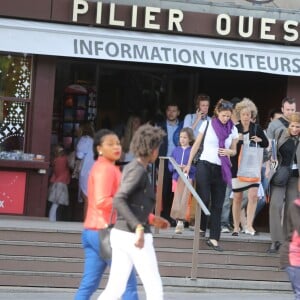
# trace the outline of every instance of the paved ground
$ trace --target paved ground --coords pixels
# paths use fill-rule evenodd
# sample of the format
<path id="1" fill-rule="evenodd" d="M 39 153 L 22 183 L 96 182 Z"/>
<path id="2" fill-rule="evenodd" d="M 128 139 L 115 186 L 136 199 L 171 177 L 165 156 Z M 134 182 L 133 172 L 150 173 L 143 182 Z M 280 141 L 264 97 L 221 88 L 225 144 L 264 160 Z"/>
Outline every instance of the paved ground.
<path id="1" fill-rule="evenodd" d="M 167 300 L 218 300 L 242 300 L 293 300 L 294 296 L 290 293 L 273 293 L 255 292 L 223 290 L 224 291 L 205 291 L 205 290 L 195 293 L 185 292 L 187 293 L 179 291 L 172 291 L 174 292 L 166 291 L 164 299 Z M 34 289 L 30 288 L 26 289 L 22 288 L 12 288 L 0 287 L 0 300 L 41 300 L 39 299 L 47 300 L 72 300 L 74 296 L 74 290 L 70 289 L 40 289 L 42 288 Z M 144 293 L 140 291 L 140 300 L 146 300 Z M 90 300 L 96 300 L 99 293 L 96 293 Z"/>

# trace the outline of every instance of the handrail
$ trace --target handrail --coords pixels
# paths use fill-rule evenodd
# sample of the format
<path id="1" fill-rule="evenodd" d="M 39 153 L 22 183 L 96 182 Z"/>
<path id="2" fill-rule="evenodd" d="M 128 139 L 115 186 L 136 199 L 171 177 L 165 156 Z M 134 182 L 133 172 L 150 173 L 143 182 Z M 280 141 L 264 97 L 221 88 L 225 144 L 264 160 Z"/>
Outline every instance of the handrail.
<path id="1" fill-rule="evenodd" d="M 195 214 L 195 224 L 193 244 L 192 261 L 191 275 L 191 279 L 194 280 L 197 278 L 198 252 L 199 246 L 200 222 L 201 214 L 201 208 L 205 215 L 209 216 L 210 213 L 206 206 L 203 202 L 194 188 L 189 181 L 186 176 L 179 167 L 175 160 L 171 157 L 167 157 L 159 156 L 159 168 L 157 185 L 156 196 L 156 203 L 155 214 L 159 216 L 161 211 L 162 197 L 162 189 L 164 170 L 164 160 L 169 160 L 189 190 L 196 200 L 197 202 Z M 159 233 L 159 229 L 155 229 L 155 233 Z"/>

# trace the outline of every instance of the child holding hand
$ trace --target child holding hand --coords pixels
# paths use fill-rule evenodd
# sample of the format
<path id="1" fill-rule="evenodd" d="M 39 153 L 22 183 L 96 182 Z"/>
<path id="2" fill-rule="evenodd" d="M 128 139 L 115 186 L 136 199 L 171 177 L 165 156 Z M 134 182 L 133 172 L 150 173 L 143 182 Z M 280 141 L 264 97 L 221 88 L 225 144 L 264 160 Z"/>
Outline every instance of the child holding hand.
<path id="1" fill-rule="evenodd" d="M 186 218 L 188 206 L 188 201 L 190 194 L 184 183 L 179 177 L 178 173 L 173 166 L 171 162 L 169 162 L 168 167 L 172 175 L 172 192 L 174 192 L 173 204 L 171 211 L 171 217 L 177 220 L 177 225 L 175 229 L 175 233 L 179 234 L 183 233 L 184 229 L 184 222 Z M 194 140 L 193 129 L 186 127 L 180 131 L 179 142 L 180 145 L 176 147 L 173 151 L 171 156 L 176 162 L 182 170 L 187 164 L 189 159 L 192 143 L 193 145 Z M 191 183 L 195 177 L 196 167 L 192 166 L 189 171 L 188 178 Z"/>

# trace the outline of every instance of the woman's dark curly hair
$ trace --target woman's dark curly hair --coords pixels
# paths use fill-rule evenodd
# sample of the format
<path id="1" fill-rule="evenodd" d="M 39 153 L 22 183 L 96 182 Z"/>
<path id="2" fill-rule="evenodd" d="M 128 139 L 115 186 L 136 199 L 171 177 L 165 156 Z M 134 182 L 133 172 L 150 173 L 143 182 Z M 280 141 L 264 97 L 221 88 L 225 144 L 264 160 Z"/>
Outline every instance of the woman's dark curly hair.
<path id="1" fill-rule="evenodd" d="M 97 146 L 101 146 L 101 145 L 103 142 L 103 138 L 108 135 L 115 135 L 117 136 L 115 132 L 107 129 L 102 129 L 98 131 L 97 131 L 94 136 L 93 150 L 94 152 L 94 160 L 98 160 L 97 159 L 99 155 L 99 154 L 97 150 Z"/>
<path id="2" fill-rule="evenodd" d="M 139 127 L 137 131 L 135 133 L 132 139 L 130 146 L 130 151 L 137 157 L 147 157 L 152 154 L 153 150 L 157 149 L 160 145 L 164 136 L 166 135 L 164 131 L 159 127 L 155 127 L 151 125 L 147 124 Z"/>

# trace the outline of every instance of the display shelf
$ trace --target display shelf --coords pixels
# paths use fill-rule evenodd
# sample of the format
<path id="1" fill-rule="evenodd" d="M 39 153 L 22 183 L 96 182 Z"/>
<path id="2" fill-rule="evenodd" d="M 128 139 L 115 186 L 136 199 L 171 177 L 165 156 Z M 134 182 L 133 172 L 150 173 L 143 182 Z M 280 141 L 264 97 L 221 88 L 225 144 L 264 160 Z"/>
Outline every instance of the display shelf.
<path id="1" fill-rule="evenodd" d="M 73 150 L 75 147 L 77 139 L 77 132 L 80 125 L 81 124 L 88 121 L 94 121 L 97 113 L 96 102 L 96 94 L 94 88 L 87 86 L 80 85 L 76 84 L 73 84 L 66 87 L 64 91 L 62 113 L 60 130 L 59 139 L 64 146 L 66 150 Z"/>

